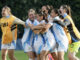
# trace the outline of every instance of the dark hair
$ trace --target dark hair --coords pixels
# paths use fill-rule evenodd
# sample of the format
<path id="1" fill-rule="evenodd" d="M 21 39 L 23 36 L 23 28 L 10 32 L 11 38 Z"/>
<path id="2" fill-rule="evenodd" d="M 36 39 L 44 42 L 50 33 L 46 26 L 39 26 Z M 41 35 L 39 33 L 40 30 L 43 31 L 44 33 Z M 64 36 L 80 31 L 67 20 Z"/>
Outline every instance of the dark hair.
<path id="1" fill-rule="evenodd" d="M 52 9 L 55 13 L 59 15 L 59 11 L 56 7 L 55 9 Z"/>
<path id="2" fill-rule="evenodd" d="M 40 16 L 43 16 L 43 14 L 39 11 L 36 13 Z"/>
<path id="3" fill-rule="evenodd" d="M 50 14 L 52 9 L 53 9 L 53 6 L 51 5 L 45 5 L 41 7 L 46 7 L 46 10 L 48 10 L 48 14 Z M 43 12 L 45 12 L 44 10 Z"/>
<path id="4" fill-rule="evenodd" d="M 48 11 L 49 15 L 50 14 L 52 9 L 53 9 L 53 6 L 51 5 L 47 5 L 46 7 Z"/>
<path id="5" fill-rule="evenodd" d="M 44 10 L 42 14 L 41 10 L 37 10 L 37 13 L 36 14 L 40 15 L 38 16 L 43 16 L 43 21 L 44 19 L 47 23 L 48 22 L 47 17 L 47 15 Z"/>
<path id="6" fill-rule="evenodd" d="M 44 20 L 48 23 L 47 15 L 44 11 L 44 13 L 41 13 L 43 17 L 43 21 Z"/>
<path id="7" fill-rule="evenodd" d="M 69 5 L 62 5 L 63 9 L 65 9 L 67 14 L 71 16 L 71 9 Z"/>

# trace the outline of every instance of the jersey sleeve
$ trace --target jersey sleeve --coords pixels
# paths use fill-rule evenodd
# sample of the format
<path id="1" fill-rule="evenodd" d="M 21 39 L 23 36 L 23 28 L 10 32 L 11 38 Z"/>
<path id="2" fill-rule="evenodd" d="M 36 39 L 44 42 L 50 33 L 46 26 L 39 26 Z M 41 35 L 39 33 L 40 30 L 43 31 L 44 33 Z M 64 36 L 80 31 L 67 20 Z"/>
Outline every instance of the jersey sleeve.
<path id="1" fill-rule="evenodd" d="M 76 26 L 75 25 L 72 18 L 68 15 L 67 15 L 63 17 L 65 18 L 63 19 L 69 19 L 70 23 L 72 24 L 73 32 L 75 33 L 76 37 L 80 39 L 80 33 Z"/>
<path id="2" fill-rule="evenodd" d="M 28 27 L 29 22 L 31 25 L 31 22 L 28 18 L 25 23 L 25 25 Z"/>
<path id="3" fill-rule="evenodd" d="M 14 18 L 16 19 L 13 21 L 13 24 L 18 24 L 25 25 L 25 22 L 18 18 Z"/>
<path id="4" fill-rule="evenodd" d="M 63 21 L 55 21 L 55 23 L 59 24 L 64 27 L 70 25 L 70 21 L 67 19 L 65 19 L 63 23 Z"/>

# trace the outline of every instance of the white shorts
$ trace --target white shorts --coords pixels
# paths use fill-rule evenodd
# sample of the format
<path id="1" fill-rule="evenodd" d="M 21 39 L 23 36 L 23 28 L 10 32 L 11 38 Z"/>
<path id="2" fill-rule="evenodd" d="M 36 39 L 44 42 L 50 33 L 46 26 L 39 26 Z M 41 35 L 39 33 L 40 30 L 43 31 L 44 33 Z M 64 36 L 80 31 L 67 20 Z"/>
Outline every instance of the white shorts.
<path id="1" fill-rule="evenodd" d="M 57 48 L 58 51 L 65 51 L 66 52 L 67 51 L 69 42 L 64 30 L 61 26 L 55 23 L 54 22 L 53 28 L 52 26 L 54 37 L 55 35 L 55 39 L 58 45 Z"/>
<path id="2" fill-rule="evenodd" d="M 50 51 L 51 53 L 56 52 L 65 52 L 65 48 L 64 50 L 60 45 L 59 47 L 58 43 L 54 49 Z"/>
<path id="3" fill-rule="evenodd" d="M 33 51 L 33 47 L 26 43 L 24 49 L 25 54 L 26 52 L 30 52 Z"/>
<path id="4" fill-rule="evenodd" d="M 41 35 L 37 35 L 37 39 L 34 40 L 34 50 L 36 54 L 40 54 L 42 50 L 44 43 L 43 44 L 43 39 Z"/>
<path id="5" fill-rule="evenodd" d="M 56 45 L 52 50 L 51 48 L 50 53 L 57 52 L 57 43 Z"/>
<path id="6" fill-rule="evenodd" d="M 32 41 L 31 44 L 28 44 L 26 41 L 23 43 L 22 44 L 24 51 L 25 52 L 30 52 L 35 50 L 33 50 Z"/>
<path id="7" fill-rule="evenodd" d="M 22 44 L 24 51 L 24 52 L 28 52 L 33 51 L 32 43 L 33 39 L 33 34 L 31 34 L 31 38 L 29 35 L 30 31 L 29 29 L 26 29 L 22 38 Z"/>
<path id="8" fill-rule="evenodd" d="M 55 38 L 54 37 L 51 31 L 49 30 L 46 35 L 46 37 L 44 34 L 44 36 L 46 40 L 45 39 L 45 44 L 43 48 L 43 50 L 47 51 L 51 51 L 50 50 L 55 48 L 56 44 Z"/>
<path id="9" fill-rule="evenodd" d="M 1 45 L 1 49 L 15 49 L 16 47 L 16 40 L 13 40 L 11 43 L 7 44 L 3 44 Z"/>
<path id="10" fill-rule="evenodd" d="M 65 48 L 64 50 L 61 46 L 58 46 L 57 51 L 58 52 L 65 52 Z"/>

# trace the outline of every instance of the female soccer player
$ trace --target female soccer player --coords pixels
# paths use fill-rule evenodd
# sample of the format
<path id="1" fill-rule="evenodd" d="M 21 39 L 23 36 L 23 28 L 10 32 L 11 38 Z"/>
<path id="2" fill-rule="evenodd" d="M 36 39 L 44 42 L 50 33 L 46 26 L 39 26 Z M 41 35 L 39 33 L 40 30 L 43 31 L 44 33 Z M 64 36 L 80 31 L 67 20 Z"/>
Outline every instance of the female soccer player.
<path id="1" fill-rule="evenodd" d="M 49 51 L 54 48 L 55 45 L 56 43 L 55 42 L 54 36 L 52 35 L 51 31 L 49 29 L 51 27 L 52 24 L 48 22 L 48 20 L 45 19 L 43 20 L 44 22 L 43 24 L 42 21 L 41 22 L 39 21 L 40 22 L 40 25 L 37 26 L 42 26 L 43 28 L 38 30 L 40 30 L 40 34 L 37 35 L 37 37 L 34 39 L 34 47 L 37 54 L 40 54 L 40 58 L 41 60 L 46 60 L 46 57 L 48 55 Z M 40 41 L 41 43 L 39 43 Z M 41 36 L 43 36 L 41 37 Z M 42 38 L 42 37 L 44 37 Z M 41 17 L 42 18 L 42 17 Z M 42 35 L 41 34 L 42 34 Z M 38 43 L 38 44 L 37 44 Z M 38 48 L 37 48 L 38 47 Z"/>
<path id="2" fill-rule="evenodd" d="M 14 50 L 16 47 L 17 33 L 17 25 L 15 24 L 20 24 L 25 26 L 25 22 L 24 22 L 12 15 L 11 10 L 8 6 L 4 6 L 2 9 L 2 18 L 0 20 L 0 24 L 2 31 L 3 35 L 2 36 L 2 41 L 1 50 L 2 56 L 2 60 L 6 60 L 7 51 L 8 51 L 8 55 L 10 59 L 11 60 L 16 60 L 16 58 L 14 56 Z"/>
<path id="3" fill-rule="evenodd" d="M 35 32 L 38 32 L 38 34 L 35 33 L 34 44 L 34 50 L 37 56 L 37 60 L 41 60 L 40 55 L 41 52 L 43 47 L 44 41 L 44 39 L 41 33 L 39 33 L 43 30 L 39 29 L 34 29 Z M 39 23 L 38 22 L 38 26 L 43 26 L 44 20 L 43 21 L 43 16 L 39 11 L 36 15 L 36 18 Z"/>
<path id="4" fill-rule="evenodd" d="M 50 16 L 50 13 L 49 15 L 51 7 L 49 10 L 48 6 L 42 6 L 41 11 L 41 13 L 45 15 L 48 20 L 49 20 Z"/>
<path id="5" fill-rule="evenodd" d="M 26 24 L 27 28 L 26 28 L 22 39 L 22 43 L 24 50 L 25 54 L 26 52 L 29 57 L 29 60 L 36 60 L 36 56 L 34 48 L 33 44 L 34 46 L 34 40 L 35 34 L 33 34 L 37 32 L 36 31 L 32 31 L 34 30 L 36 25 L 38 25 L 38 22 L 35 18 L 35 10 L 31 9 L 30 9 L 28 13 L 28 17 L 30 17 L 26 20 Z M 38 26 L 37 28 L 39 28 Z M 39 33 L 37 33 L 37 34 L 38 34 Z"/>
<path id="6" fill-rule="evenodd" d="M 76 53 L 77 53 L 80 46 L 80 40 L 79 42 L 80 38 L 80 34 L 73 21 L 71 17 L 70 6 L 66 5 L 62 5 L 60 8 L 61 13 L 64 18 L 64 21 L 70 21 L 70 23 L 67 27 L 70 33 L 72 39 L 72 43 L 70 44 L 69 45 L 69 53 L 68 54 L 69 60 L 78 60 L 80 59 L 76 57 Z M 78 41 L 78 42 L 77 43 L 77 41 Z"/>
<path id="7" fill-rule="evenodd" d="M 45 24 L 44 29 L 45 27 L 46 31 L 42 31 L 43 33 L 43 35 L 45 42 L 43 49 L 41 53 L 41 58 L 42 60 L 46 60 L 46 56 L 47 56 L 51 49 L 55 48 L 56 43 L 55 42 L 54 36 L 52 34 L 50 30 L 50 28 L 52 25 L 52 23 L 50 21 L 49 23 L 45 16 L 42 17 L 46 18 L 42 20 L 45 20 Z"/>
<path id="8" fill-rule="evenodd" d="M 57 43 L 56 49 L 57 51 L 57 55 L 55 55 L 56 58 L 54 59 L 59 60 L 64 60 L 64 52 L 67 51 L 68 47 L 68 40 L 66 35 L 62 26 L 55 22 L 57 19 L 58 21 L 62 19 L 59 18 L 58 10 L 57 9 L 53 9 L 51 12 L 51 16 L 53 19 L 53 23 L 52 32 L 54 36 Z M 55 52 L 54 49 L 53 52 Z M 54 55 L 54 54 L 55 53 L 51 54 Z M 53 57 L 54 57 L 54 56 L 53 55 Z"/>

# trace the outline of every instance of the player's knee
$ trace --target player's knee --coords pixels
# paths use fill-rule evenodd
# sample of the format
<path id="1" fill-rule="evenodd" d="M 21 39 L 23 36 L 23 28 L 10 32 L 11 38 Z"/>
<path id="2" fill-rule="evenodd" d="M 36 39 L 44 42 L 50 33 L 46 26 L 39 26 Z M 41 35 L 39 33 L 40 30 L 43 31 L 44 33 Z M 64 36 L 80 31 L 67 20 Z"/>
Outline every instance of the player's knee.
<path id="1" fill-rule="evenodd" d="M 29 60 L 35 60 L 35 57 L 33 56 L 29 56 Z"/>
<path id="2" fill-rule="evenodd" d="M 28 57 L 32 58 L 30 59 L 34 59 L 36 57 L 33 55 Z"/>
<path id="3" fill-rule="evenodd" d="M 40 58 L 42 58 L 42 59 L 46 57 L 46 55 L 44 54 L 40 54 Z"/>
<path id="4" fill-rule="evenodd" d="M 7 55 L 5 53 L 2 53 L 2 58 L 3 58 Z"/>
<path id="5" fill-rule="evenodd" d="M 58 60 L 64 60 L 64 56 L 58 56 Z"/>
<path id="6" fill-rule="evenodd" d="M 69 60 L 73 60 L 74 56 L 72 54 L 68 54 L 68 56 Z"/>
<path id="7" fill-rule="evenodd" d="M 35 57 L 35 55 L 31 53 L 32 54 L 27 54 L 30 59 L 34 59 Z"/>
<path id="8" fill-rule="evenodd" d="M 52 57 L 56 59 L 57 59 L 57 54 L 53 53 L 51 53 Z"/>
<path id="9" fill-rule="evenodd" d="M 70 55 L 68 55 L 68 58 L 71 59 L 73 57 Z"/>
<path id="10" fill-rule="evenodd" d="M 42 56 L 47 56 L 48 54 L 48 52 L 47 51 L 43 51 L 39 54 Z"/>
<path id="11" fill-rule="evenodd" d="M 14 55 L 10 53 L 8 53 L 9 58 L 12 59 L 14 58 Z"/>

